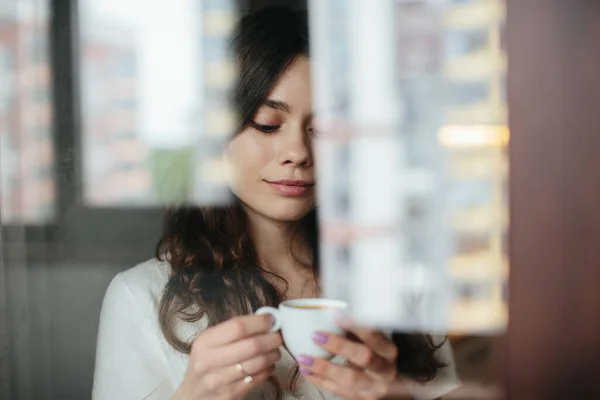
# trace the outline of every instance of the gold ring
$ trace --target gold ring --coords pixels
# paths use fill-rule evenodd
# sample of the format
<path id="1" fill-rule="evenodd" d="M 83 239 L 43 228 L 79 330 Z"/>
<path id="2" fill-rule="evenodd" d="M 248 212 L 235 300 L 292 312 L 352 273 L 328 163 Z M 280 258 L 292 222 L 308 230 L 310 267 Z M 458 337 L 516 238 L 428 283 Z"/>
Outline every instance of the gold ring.
<path id="1" fill-rule="evenodd" d="M 245 375 L 244 379 L 243 380 L 245 384 L 248 384 L 252 382 L 253 381 L 253 377 L 246 372 L 240 362 L 236 364 L 236 369 L 244 375 Z"/>

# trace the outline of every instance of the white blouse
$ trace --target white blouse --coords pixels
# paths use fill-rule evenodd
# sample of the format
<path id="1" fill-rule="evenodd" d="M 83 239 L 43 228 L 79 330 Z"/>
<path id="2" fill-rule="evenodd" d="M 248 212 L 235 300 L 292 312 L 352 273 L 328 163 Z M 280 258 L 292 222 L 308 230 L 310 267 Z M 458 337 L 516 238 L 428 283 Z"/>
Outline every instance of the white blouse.
<path id="1" fill-rule="evenodd" d="M 100 318 L 92 399 L 97 400 L 169 400 L 182 381 L 187 367 L 188 357 L 172 348 L 163 336 L 158 323 L 158 308 L 163 289 L 168 281 L 170 266 L 166 263 L 153 259 L 121 273 L 114 278 L 106 292 Z M 439 359 L 449 366 L 440 371 L 434 381 L 424 385 L 408 381 L 406 385 L 416 400 L 428 400 L 436 398 L 458 386 L 451 347 L 447 343 L 436 352 Z M 296 387 L 301 399 L 331 400 L 337 397 L 317 387 L 300 376 Z M 284 385 L 293 373 L 295 361 L 285 349 L 281 348 L 282 356 L 276 367 L 276 374 Z M 181 338 L 190 338 L 206 327 L 206 320 L 188 324 L 182 321 L 178 332 Z M 260 399 L 264 389 L 259 387 L 249 395 L 248 399 Z M 297 399 L 290 393 L 284 393 L 284 400 Z"/>

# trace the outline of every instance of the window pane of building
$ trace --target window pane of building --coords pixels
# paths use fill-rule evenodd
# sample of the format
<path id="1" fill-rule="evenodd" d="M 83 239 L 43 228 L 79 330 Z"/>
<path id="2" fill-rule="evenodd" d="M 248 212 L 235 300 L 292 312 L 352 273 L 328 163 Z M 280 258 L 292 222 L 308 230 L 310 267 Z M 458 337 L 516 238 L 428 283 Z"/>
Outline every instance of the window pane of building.
<path id="1" fill-rule="evenodd" d="M 140 206 L 179 202 L 226 202 L 226 193 L 220 179 L 223 168 L 218 161 L 225 135 L 231 133 L 230 115 L 225 104 L 218 101 L 231 76 L 227 61 L 227 39 L 235 18 L 234 2 L 223 1 L 201 2 L 193 0 L 158 2 L 105 0 L 101 1 L 85 0 L 80 2 L 81 93 L 83 124 L 82 149 L 84 188 L 84 201 L 91 206 Z"/>
<path id="2" fill-rule="evenodd" d="M 410 330 L 474 333 L 501 331 L 507 324 L 506 286 L 508 270 L 506 255 L 507 205 L 507 143 L 509 139 L 505 93 L 506 58 L 502 40 L 506 8 L 502 0 L 429 1 L 382 1 L 377 9 L 367 0 L 310 1 L 316 113 L 321 133 L 318 146 L 319 192 L 325 295 L 351 300 L 357 317 L 365 323 Z"/>
<path id="3" fill-rule="evenodd" d="M 49 61 L 49 23 L 48 2 L 44 0 L 25 0 L 16 2 L 0 2 L 0 144 L 1 217 L 3 224 L 35 224 L 48 222 L 53 218 L 55 211 L 55 194 L 53 148 L 51 139 L 52 119 L 52 99 L 51 76 Z"/>

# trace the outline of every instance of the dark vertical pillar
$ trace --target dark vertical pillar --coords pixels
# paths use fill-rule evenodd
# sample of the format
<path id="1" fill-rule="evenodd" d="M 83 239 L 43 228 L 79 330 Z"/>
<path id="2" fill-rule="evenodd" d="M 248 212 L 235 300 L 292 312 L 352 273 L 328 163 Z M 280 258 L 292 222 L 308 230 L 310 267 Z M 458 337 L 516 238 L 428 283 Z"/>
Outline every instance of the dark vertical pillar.
<path id="1" fill-rule="evenodd" d="M 505 364 L 506 393 L 508 399 L 544 400 L 557 399 L 600 399 L 600 270 L 600 2 L 583 0 L 556 1 L 536 0 L 508 0 L 507 32 L 509 63 L 508 89 L 511 135 L 511 240 L 510 317 Z"/>

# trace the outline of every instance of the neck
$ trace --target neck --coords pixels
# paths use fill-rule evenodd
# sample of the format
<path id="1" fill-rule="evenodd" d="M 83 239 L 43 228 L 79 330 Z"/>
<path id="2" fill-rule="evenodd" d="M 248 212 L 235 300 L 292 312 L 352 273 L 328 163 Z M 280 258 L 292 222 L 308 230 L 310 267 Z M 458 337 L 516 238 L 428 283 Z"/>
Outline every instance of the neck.
<path id="1" fill-rule="evenodd" d="M 294 256 L 303 261 L 307 261 L 309 257 L 310 248 L 302 239 L 302 235 L 298 232 L 300 222 L 287 222 L 275 221 L 255 213 L 251 210 L 247 210 L 251 234 L 262 268 L 283 277 L 292 275 L 305 267 L 294 258 Z"/>

